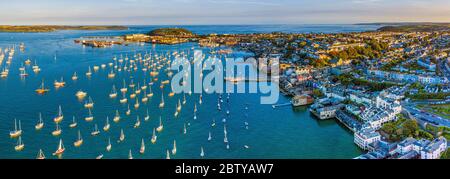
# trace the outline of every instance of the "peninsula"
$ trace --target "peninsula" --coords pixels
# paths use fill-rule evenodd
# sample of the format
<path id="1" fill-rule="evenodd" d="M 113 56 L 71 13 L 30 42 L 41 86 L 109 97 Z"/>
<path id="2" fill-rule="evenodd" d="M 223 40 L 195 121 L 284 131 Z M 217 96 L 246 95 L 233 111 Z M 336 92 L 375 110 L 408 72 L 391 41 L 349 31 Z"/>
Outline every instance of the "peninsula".
<path id="1" fill-rule="evenodd" d="M 31 32 L 51 32 L 61 30 L 127 30 L 128 28 L 129 27 L 123 26 L 69 26 L 49 25 L 22 25 L 18 26 L 6 25 L 0 25 L 0 32 L 18 32 L 22 33 Z"/>

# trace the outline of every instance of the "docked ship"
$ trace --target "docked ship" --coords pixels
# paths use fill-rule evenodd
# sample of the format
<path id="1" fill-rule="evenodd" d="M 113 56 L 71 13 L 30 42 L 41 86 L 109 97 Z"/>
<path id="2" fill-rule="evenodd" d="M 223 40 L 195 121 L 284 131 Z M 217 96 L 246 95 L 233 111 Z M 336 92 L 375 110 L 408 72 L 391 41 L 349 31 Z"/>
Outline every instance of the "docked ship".
<path id="1" fill-rule="evenodd" d="M 314 103 L 314 98 L 308 95 L 298 95 L 300 96 L 294 96 L 296 97 L 292 98 L 292 101 L 291 102 L 294 107 L 304 106 L 309 105 Z"/>

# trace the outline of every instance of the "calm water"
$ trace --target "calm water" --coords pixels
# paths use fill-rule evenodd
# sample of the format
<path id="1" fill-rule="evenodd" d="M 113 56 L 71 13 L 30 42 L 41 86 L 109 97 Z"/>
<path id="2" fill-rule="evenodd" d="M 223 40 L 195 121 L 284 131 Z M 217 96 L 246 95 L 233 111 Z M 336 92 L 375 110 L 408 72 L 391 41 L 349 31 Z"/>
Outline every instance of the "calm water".
<path id="1" fill-rule="evenodd" d="M 137 110 L 133 109 L 134 100 L 129 100 L 133 113 L 129 116 L 124 115 L 128 105 L 121 105 L 118 100 L 107 97 L 114 83 L 118 90 L 122 85 L 122 80 L 127 78 L 127 84 L 132 77 L 136 83 L 150 76 L 140 71 L 131 75 L 124 72 L 118 72 L 114 80 L 106 79 L 109 70 L 100 70 L 92 75 L 92 79 L 87 79 L 84 74 L 90 66 L 109 63 L 114 56 L 148 52 L 159 53 L 178 51 L 188 51 L 192 48 L 202 49 L 195 44 L 190 43 L 172 46 L 147 44 L 143 46 L 131 45 L 100 49 L 84 48 L 72 41 L 82 36 L 115 35 L 147 31 L 162 26 L 134 26 L 128 31 L 65 31 L 49 33 L 0 33 L 0 47 L 4 48 L 23 42 L 27 46 L 24 54 L 17 49 L 12 62 L 8 78 L 0 80 L 0 158 L 35 158 L 39 149 L 43 150 L 47 158 L 54 158 L 51 154 L 56 150 L 59 139 L 63 139 L 66 149 L 63 158 L 93 158 L 103 153 L 105 158 L 127 158 L 129 150 L 132 150 L 134 158 L 165 158 L 167 149 L 172 150 L 173 140 L 177 140 L 177 154 L 171 158 L 200 158 L 200 146 L 204 147 L 206 158 L 352 158 L 362 153 L 353 143 L 353 135 L 334 121 L 319 121 L 313 118 L 306 108 L 293 109 L 289 107 L 274 109 L 269 105 L 259 105 L 260 94 L 232 94 L 229 103 L 224 102 L 222 109 L 230 109 L 230 115 L 227 119 L 227 126 L 230 149 L 227 150 L 223 141 L 224 136 L 222 118 L 226 117 L 225 111 L 217 111 L 218 94 L 203 95 L 203 104 L 198 106 L 197 120 L 193 120 L 194 103 L 198 103 L 198 95 L 187 96 L 187 103 L 183 108 L 178 119 L 173 117 L 176 104 L 181 95 L 170 98 L 165 96 L 167 106 L 163 109 L 158 108 L 161 96 L 158 82 L 153 88 L 155 96 Z M 196 33 L 204 34 L 211 33 L 245 33 L 278 31 L 287 32 L 321 32 L 328 33 L 373 30 L 377 28 L 373 26 L 331 25 L 278 25 L 268 26 L 184 26 Z M 89 123 L 84 121 L 88 111 L 83 107 L 84 102 L 77 101 L 75 94 L 80 89 L 87 92 L 95 102 L 93 113 L 95 120 Z M 13 151 L 17 140 L 9 138 L 9 131 L 13 130 L 14 118 L 22 121 L 24 150 L 20 152 Z M 28 58 L 36 60 L 43 72 L 35 74 L 27 67 L 30 76 L 22 81 L 19 76 L 19 66 Z M 54 137 L 50 134 L 55 128 L 53 118 L 57 112 L 58 105 L 62 105 L 65 118 L 61 124 L 63 133 L 60 137 Z M 96 123 L 101 131 L 107 115 L 110 117 L 111 128 L 109 132 L 103 132 L 94 138 L 90 133 Z M 153 128 L 159 125 L 158 117 L 163 117 L 164 131 L 160 133 L 156 144 L 150 143 Z M 46 86 L 51 90 L 47 95 L 39 96 L 34 91 L 40 84 L 43 78 L 46 82 Z M 46 126 L 40 132 L 33 129 L 41 111 Z M 53 81 L 62 77 L 67 81 L 67 87 L 58 90 L 53 87 Z M 81 130 L 84 142 L 80 148 L 74 148 L 73 143 L 77 137 L 77 130 Z M 117 108 L 123 117 L 120 123 L 113 123 L 112 118 Z M 145 155 L 138 154 L 142 137 L 147 145 Z M 117 144 L 120 129 L 124 130 L 126 137 L 124 143 Z M 68 127 L 74 115 L 78 122 L 78 127 L 72 130 Z M 137 114 L 142 119 L 141 127 L 137 129 L 133 128 Z M 111 137 L 112 151 L 106 153 L 105 148 L 109 137 Z M 147 122 L 142 121 L 148 107 L 152 119 Z M 69 80 L 74 72 L 79 73 L 79 81 Z M 190 123 L 185 136 L 182 131 L 184 123 Z M 290 101 L 282 96 L 279 103 L 285 103 Z M 207 141 L 208 132 L 212 132 L 212 141 Z M 244 121 L 249 122 L 249 130 L 244 129 Z M 216 127 L 211 127 L 212 119 L 216 120 Z M 249 145 L 250 149 L 245 149 L 243 145 Z M 245 104 L 250 108 L 245 111 Z M 248 118 L 243 114 L 248 114 Z"/>

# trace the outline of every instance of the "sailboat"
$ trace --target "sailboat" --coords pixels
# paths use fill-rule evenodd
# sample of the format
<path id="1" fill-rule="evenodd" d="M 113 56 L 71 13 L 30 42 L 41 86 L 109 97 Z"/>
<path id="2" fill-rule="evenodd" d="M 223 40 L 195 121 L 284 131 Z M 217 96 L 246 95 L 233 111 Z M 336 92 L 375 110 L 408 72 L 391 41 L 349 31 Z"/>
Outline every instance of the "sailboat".
<path id="1" fill-rule="evenodd" d="M 75 128 L 77 126 L 77 122 L 76 121 L 75 116 L 73 116 L 73 122 L 68 126 L 71 128 Z"/>
<path id="2" fill-rule="evenodd" d="M 139 108 L 140 104 L 139 103 L 139 99 L 136 99 L 136 103 L 134 104 L 134 108 L 137 109 Z"/>
<path id="3" fill-rule="evenodd" d="M 62 129 L 60 128 L 58 123 L 56 123 L 56 128 L 52 133 L 53 136 L 57 136 L 61 135 L 62 131 Z"/>
<path id="4" fill-rule="evenodd" d="M 39 113 L 39 120 L 37 124 L 35 126 L 36 131 L 37 130 L 41 130 L 44 126 L 44 122 L 43 122 L 41 113 Z"/>
<path id="5" fill-rule="evenodd" d="M 148 97 L 146 93 L 146 91 L 144 91 L 144 94 L 142 98 L 142 102 L 144 103 L 148 102 Z"/>
<path id="6" fill-rule="evenodd" d="M 128 110 L 126 111 L 126 115 L 130 115 L 131 113 L 131 111 L 129 105 L 128 106 Z"/>
<path id="7" fill-rule="evenodd" d="M 76 147 L 80 147 L 83 143 L 83 138 L 82 140 L 80 129 L 78 132 L 78 139 L 74 142 L 74 146 Z"/>
<path id="8" fill-rule="evenodd" d="M 200 93 L 199 102 L 200 106 L 202 103 L 202 95 Z"/>
<path id="9" fill-rule="evenodd" d="M 200 156 L 202 159 L 205 155 L 203 147 L 201 147 L 201 151 Z"/>
<path id="10" fill-rule="evenodd" d="M 132 79 L 129 85 L 130 88 L 134 88 L 135 86 L 134 81 Z"/>
<path id="11" fill-rule="evenodd" d="M 185 105 L 186 103 L 187 102 L 185 93 L 183 93 L 183 100 L 182 104 Z"/>
<path id="12" fill-rule="evenodd" d="M 113 85 L 111 93 L 109 95 L 110 99 L 111 97 L 112 99 L 117 97 L 117 92 L 115 86 L 116 85 Z"/>
<path id="13" fill-rule="evenodd" d="M 152 144 L 155 144 L 157 140 L 156 131 L 155 133 L 155 129 L 154 127 L 153 132 L 151 140 Z"/>
<path id="14" fill-rule="evenodd" d="M 178 102 L 176 110 L 179 112 L 180 112 L 182 108 L 181 102 L 179 99 Z"/>
<path id="15" fill-rule="evenodd" d="M 125 136 L 122 128 L 121 131 L 119 139 L 119 142 L 121 142 L 125 140 Z"/>
<path id="16" fill-rule="evenodd" d="M 15 151 L 22 151 L 23 150 L 25 146 L 23 142 L 22 141 L 21 136 L 19 136 L 17 144 L 15 147 Z"/>
<path id="17" fill-rule="evenodd" d="M 176 144 L 176 140 L 174 140 L 172 152 L 172 155 L 175 155 L 177 152 Z"/>
<path id="18" fill-rule="evenodd" d="M 165 104 L 164 101 L 164 96 L 162 93 L 161 98 L 161 103 L 159 105 L 160 108 L 163 108 Z"/>
<path id="19" fill-rule="evenodd" d="M 87 95 L 87 93 L 82 91 L 83 90 L 78 90 L 80 91 L 76 91 L 78 92 L 74 95 L 80 100 L 84 99 Z"/>
<path id="20" fill-rule="evenodd" d="M 175 119 L 177 116 L 178 118 L 179 113 L 177 109 L 174 114 Z M 176 108 L 178 108 L 178 105 L 176 105 Z"/>
<path id="21" fill-rule="evenodd" d="M 97 159 L 101 159 L 105 156 L 102 154 L 100 154 L 100 155 L 95 158 Z"/>
<path id="22" fill-rule="evenodd" d="M 134 126 L 134 128 L 139 128 L 141 123 L 138 115 L 136 121 L 136 122 Z"/>
<path id="23" fill-rule="evenodd" d="M 130 99 L 132 99 L 136 98 L 136 94 L 135 93 L 131 93 L 133 94 L 130 94 Z"/>
<path id="24" fill-rule="evenodd" d="M 111 151 L 112 146 L 111 143 L 110 138 L 108 138 L 108 144 L 106 148 L 106 151 L 109 151 L 107 152 Z"/>
<path id="25" fill-rule="evenodd" d="M 119 90 L 123 93 L 126 93 L 128 90 L 126 86 L 126 83 L 124 79 L 123 82 L 123 87 Z"/>
<path id="26" fill-rule="evenodd" d="M 148 108 L 146 111 L 146 115 L 144 119 L 146 121 L 148 121 L 150 118 Z"/>
<path id="27" fill-rule="evenodd" d="M 145 146 L 144 139 L 142 139 L 141 142 L 140 153 L 143 154 L 145 153 Z"/>
<path id="28" fill-rule="evenodd" d="M 86 75 L 87 77 L 91 77 L 92 75 L 91 67 L 89 65 L 88 72 L 86 72 Z"/>
<path id="29" fill-rule="evenodd" d="M 157 130 L 156 128 L 157 132 L 161 132 L 163 129 L 162 119 L 160 116 L 160 124 L 157 128 Z"/>
<path id="30" fill-rule="evenodd" d="M 151 98 L 151 96 L 152 98 L 154 94 L 153 93 L 151 89 L 151 86 L 149 89 L 149 94 L 148 92 L 147 97 Z"/>
<path id="31" fill-rule="evenodd" d="M 183 130 L 183 134 L 187 134 L 187 130 L 186 125 L 184 122 Z"/>
<path id="32" fill-rule="evenodd" d="M 137 87 L 135 91 L 136 94 L 140 94 L 141 92 L 140 84 L 138 83 Z"/>
<path id="33" fill-rule="evenodd" d="M 133 159 L 132 152 L 130 149 L 129 152 L 128 159 Z"/>
<path id="34" fill-rule="evenodd" d="M 94 126 L 94 129 L 91 133 L 92 136 L 96 136 L 100 134 L 100 131 L 99 131 L 96 123 Z"/>
<path id="35" fill-rule="evenodd" d="M 71 79 L 74 81 L 76 81 L 78 78 L 77 73 L 75 71 Z"/>
<path id="36" fill-rule="evenodd" d="M 63 119 L 64 117 L 62 111 L 61 105 L 59 106 L 58 115 L 54 118 L 54 122 L 56 123 L 60 123 Z"/>
<path id="37" fill-rule="evenodd" d="M 48 90 L 50 89 L 45 88 L 44 83 L 44 81 L 42 81 L 41 86 L 39 88 L 35 90 L 36 92 L 36 93 L 40 94 L 44 94 L 50 91 Z"/>
<path id="38" fill-rule="evenodd" d="M 166 152 L 166 159 L 170 159 L 170 153 L 168 149 Z"/>
<path id="39" fill-rule="evenodd" d="M 209 131 L 208 141 L 211 141 L 212 139 L 211 131 L 210 133 Z"/>
<path id="40" fill-rule="evenodd" d="M 85 121 L 90 122 L 94 120 L 94 118 L 92 114 L 90 107 L 88 110 L 88 115 L 89 116 L 85 117 Z"/>
<path id="41" fill-rule="evenodd" d="M 128 102 L 128 98 L 127 100 L 126 96 L 124 92 L 122 93 L 123 97 L 124 98 L 120 99 L 120 103 L 123 104 L 127 103 Z"/>
<path id="42" fill-rule="evenodd" d="M 111 72 L 109 73 L 108 74 L 108 78 L 112 79 L 113 78 L 115 77 L 115 74 L 113 70 L 111 68 Z"/>
<path id="43" fill-rule="evenodd" d="M 14 124 L 15 128 L 14 131 L 10 131 L 10 136 L 11 138 L 15 138 L 20 137 L 22 133 L 20 119 L 19 122 L 19 126 L 17 129 L 17 121 L 15 118 L 15 124 L 14 122 L 15 126 Z"/>
<path id="44" fill-rule="evenodd" d="M 104 125 L 103 130 L 106 131 L 104 132 L 109 131 L 110 127 L 109 121 L 109 117 L 107 117 L 105 127 Z"/>
<path id="45" fill-rule="evenodd" d="M 64 82 L 63 77 L 61 77 L 61 81 L 59 81 L 55 80 L 54 84 L 55 88 L 60 88 L 64 87 L 66 83 Z"/>
<path id="46" fill-rule="evenodd" d="M 216 125 L 215 119 L 213 119 L 213 121 L 211 125 L 211 127 L 215 127 Z"/>
<path id="47" fill-rule="evenodd" d="M 120 121 L 120 115 L 118 110 L 116 110 L 116 114 L 114 118 L 113 119 L 114 122 L 117 123 Z"/>
<path id="48" fill-rule="evenodd" d="M 84 107 L 87 108 L 93 108 L 94 107 L 94 103 L 91 97 L 90 98 L 89 96 L 88 101 L 85 102 Z"/>
<path id="49" fill-rule="evenodd" d="M 58 149 L 52 154 L 54 155 L 59 155 L 63 154 L 65 150 L 62 139 L 61 138 L 58 146 Z"/>
<path id="50" fill-rule="evenodd" d="M 46 158 L 42 150 L 43 149 L 40 149 L 36 158 L 37 159 L 45 159 Z"/>

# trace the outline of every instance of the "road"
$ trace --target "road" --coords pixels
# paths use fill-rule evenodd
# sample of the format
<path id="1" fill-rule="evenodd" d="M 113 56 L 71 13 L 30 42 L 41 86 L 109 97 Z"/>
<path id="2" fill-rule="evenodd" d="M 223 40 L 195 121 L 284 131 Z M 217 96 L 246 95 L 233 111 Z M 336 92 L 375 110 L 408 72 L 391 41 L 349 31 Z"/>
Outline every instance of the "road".
<path id="1" fill-rule="evenodd" d="M 403 104 L 402 106 L 410 113 L 416 117 L 416 119 L 426 122 L 435 124 L 436 125 L 450 127 L 450 119 L 446 119 L 436 115 L 428 113 L 429 112 L 419 110 L 419 109 L 414 106 L 414 104 Z"/>

